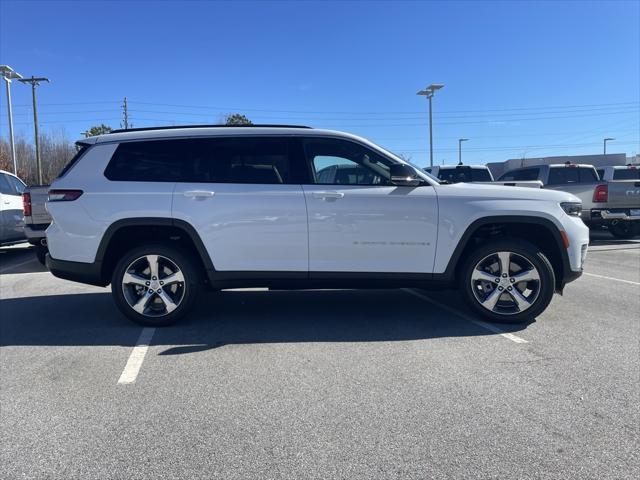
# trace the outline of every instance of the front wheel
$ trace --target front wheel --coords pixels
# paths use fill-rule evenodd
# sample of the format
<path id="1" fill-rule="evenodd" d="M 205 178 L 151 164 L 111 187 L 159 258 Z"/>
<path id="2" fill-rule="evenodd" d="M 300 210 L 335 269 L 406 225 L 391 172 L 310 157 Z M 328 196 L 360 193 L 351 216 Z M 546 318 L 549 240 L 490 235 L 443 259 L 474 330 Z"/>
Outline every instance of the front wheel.
<path id="1" fill-rule="evenodd" d="M 553 269 L 548 259 L 538 248 L 527 242 L 517 239 L 492 242 L 480 247 L 469 256 L 462 268 L 460 279 L 460 287 L 471 307 L 489 320 L 502 323 L 520 323 L 532 320 L 544 311 L 551 301 L 555 288 L 555 278 Z"/>
<path id="2" fill-rule="evenodd" d="M 163 326 L 172 324 L 187 314 L 193 305 L 200 289 L 201 280 L 194 262 L 191 257 L 168 245 L 159 244 L 139 247 L 130 251 L 119 261 L 114 270 L 111 283 L 112 293 L 117 306 L 129 319 L 146 326 Z"/>

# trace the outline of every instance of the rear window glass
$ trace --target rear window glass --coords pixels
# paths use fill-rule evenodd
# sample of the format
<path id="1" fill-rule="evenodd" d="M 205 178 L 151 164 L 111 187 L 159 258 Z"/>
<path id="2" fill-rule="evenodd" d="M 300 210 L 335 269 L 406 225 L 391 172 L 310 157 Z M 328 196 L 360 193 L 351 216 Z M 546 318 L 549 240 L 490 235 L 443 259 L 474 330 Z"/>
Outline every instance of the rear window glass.
<path id="1" fill-rule="evenodd" d="M 295 182 L 291 170 L 289 154 L 288 140 L 284 138 L 235 137 L 227 138 L 179 139 L 121 143 L 118 147 L 105 171 L 105 175 L 108 179 L 118 181 L 179 182 L 284 184 Z"/>
<path id="2" fill-rule="evenodd" d="M 528 169 L 523 169 L 505 173 L 498 179 L 501 181 L 529 181 L 538 180 L 539 174 L 539 168 L 526 168 Z"/>
<path id="3" fill-rule="evenodd" d="M 439 179 L 452 183 L 467 182 L 489 182 L 492 180 L 488 170 L 475 168 L 463 168 L 449 169 L 441 169 L 438 175 Z"/>
<path id="4" fill-rule="evenodd" d="M 548 182 L 550 185 L 559 184 L 582 183 L 588 183 L 597 182 L 599 179 L 595 169 L 587 167 L 559 167 L 550 169 Z"/>
<path id="5" fill-rule="evenodd" d="M 614 169 L 613 180 L 636 180 L 640 179 L 640 169 L 635 168 L 635 169 L 630 168 L 628 169 Z"/>

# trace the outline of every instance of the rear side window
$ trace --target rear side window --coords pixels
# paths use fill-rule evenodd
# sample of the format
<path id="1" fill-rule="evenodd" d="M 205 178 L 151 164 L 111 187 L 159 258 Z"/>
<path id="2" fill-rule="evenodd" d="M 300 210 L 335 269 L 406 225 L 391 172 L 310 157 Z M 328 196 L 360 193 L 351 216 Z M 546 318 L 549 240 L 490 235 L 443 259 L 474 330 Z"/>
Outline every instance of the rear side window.
<path id="1" fill-rule="evenodd" d="M 615 169 L 613 175 L 614 180 L 640 180 L 640 169 L 634 168 L 629 168 L 627 169 Z"/>
<path id="2" fill-rule="evenodd" d="M 120 144 L 105 171 L 105 175 L 109 180 L 124 181 L 173 182 L 272 184 L 300 183 L 291 169 L 288 138 L 282 137 L 234 137 L 232 138 L 213 138 L 181 139 L 134 142 Z"/>
<path id="3" fill-rule="evenodd" d="M 66 164 L 60 172 L 57 178 L 61 178 L 73 167 L 89 148 L 89 146 L 80 143 L 76 143 L 77 151 L 70 161 Z"/>
<path id="4" fill-rule="evenodd" d="M 586 167 L 561 167 L 557 168 L 551 168 L 549 174 L 549 179 L 548 183 L 551 185 L 558 184 L 581 183 L 593 183 L 599 180 L 595 169 Z"/>

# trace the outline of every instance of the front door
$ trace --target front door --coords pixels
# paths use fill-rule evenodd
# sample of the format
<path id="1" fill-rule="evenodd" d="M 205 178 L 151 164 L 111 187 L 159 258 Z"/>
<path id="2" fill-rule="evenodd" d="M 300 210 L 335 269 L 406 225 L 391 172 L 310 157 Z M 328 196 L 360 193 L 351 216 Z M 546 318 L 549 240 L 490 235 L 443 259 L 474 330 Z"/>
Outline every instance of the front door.
<path id="1" fill-rule="evenodd" d="M 431 273 L 433 269 L 437 230 L 437 202 L 434 188 L 430 186 L 409 187 L 392 185 L 389 180 L 389 167 L 392 161 L 366 146 L 349 140 L 310 137 L 303 140 L 305 157 L 312 172 L 313 182 L 303 185 L 307 205 L 309 229 L 309 271 L 314 272 L 340 272 Z"/>

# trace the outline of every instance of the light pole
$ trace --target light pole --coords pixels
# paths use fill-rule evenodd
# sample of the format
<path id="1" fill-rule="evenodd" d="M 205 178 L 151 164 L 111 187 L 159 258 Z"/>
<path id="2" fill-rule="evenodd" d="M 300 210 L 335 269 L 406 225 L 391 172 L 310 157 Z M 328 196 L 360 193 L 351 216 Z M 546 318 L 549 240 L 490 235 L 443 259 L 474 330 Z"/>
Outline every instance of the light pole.
<path id="1" fill-rule="evenodd" d="M 42 77 L 36 77 L 32 76 L 31 78 L 27 78 L 19 79 L 19 81 L 26 84 L 27 83 L 31 84 L 32 88 L 33 116 L 34 115 L 35 144 L 38 179 L 38 184 L 41 185 L 43 181 L 42 176 L 42 168 L 40 155 L 39 140 L 38 125 L 36 101 L 36 87 L 39 86 L 40 82 L 50 82 L 48 78 Z"/>
<path id="2" fill-rule="evenodd" d="M 462 142 L 468 141 L 470 139 L 464 138 L 459 138 L 458 141 L 459 160 L 458 165 L 463 165 L 461 157 L 461 148 Z"/>
<path id="3" fill-rule="evenodd" d="M 613 141 L 616 139 L 614 138 L 605 138 L 603 142 L 603 154 L 606 155 L 606 150 L 608 140 L 609 141 Z"/>
<path id="4" fill-rule="evenodd" d="M 17 163 L 15 149 L 13 126 L 12 107 L 10 85 L 12 79 L 21 79 L 23 76 L 16 72 L 10 67 L 6 65 L 0 65 L 0 73 L 5 81 L 6 83 L 7 106 L 8 110 L 8 119 L 9 129 L 10 145 L 11 157 L 13 165 L 14 174 L 17 174 Z"/>
<path id="5" fill-rule="evenodd" d="M 444 87 L 444 84 L 431 84 L 423 90 L 421 90 L 416 94 L 418 95 L 427 97 L 429 104 L 429 141 L 430 163 L 430 167 L 433 167 L 433 153 L 432 130 L 432 98 L 435 92 L 436 91 Z"/>

